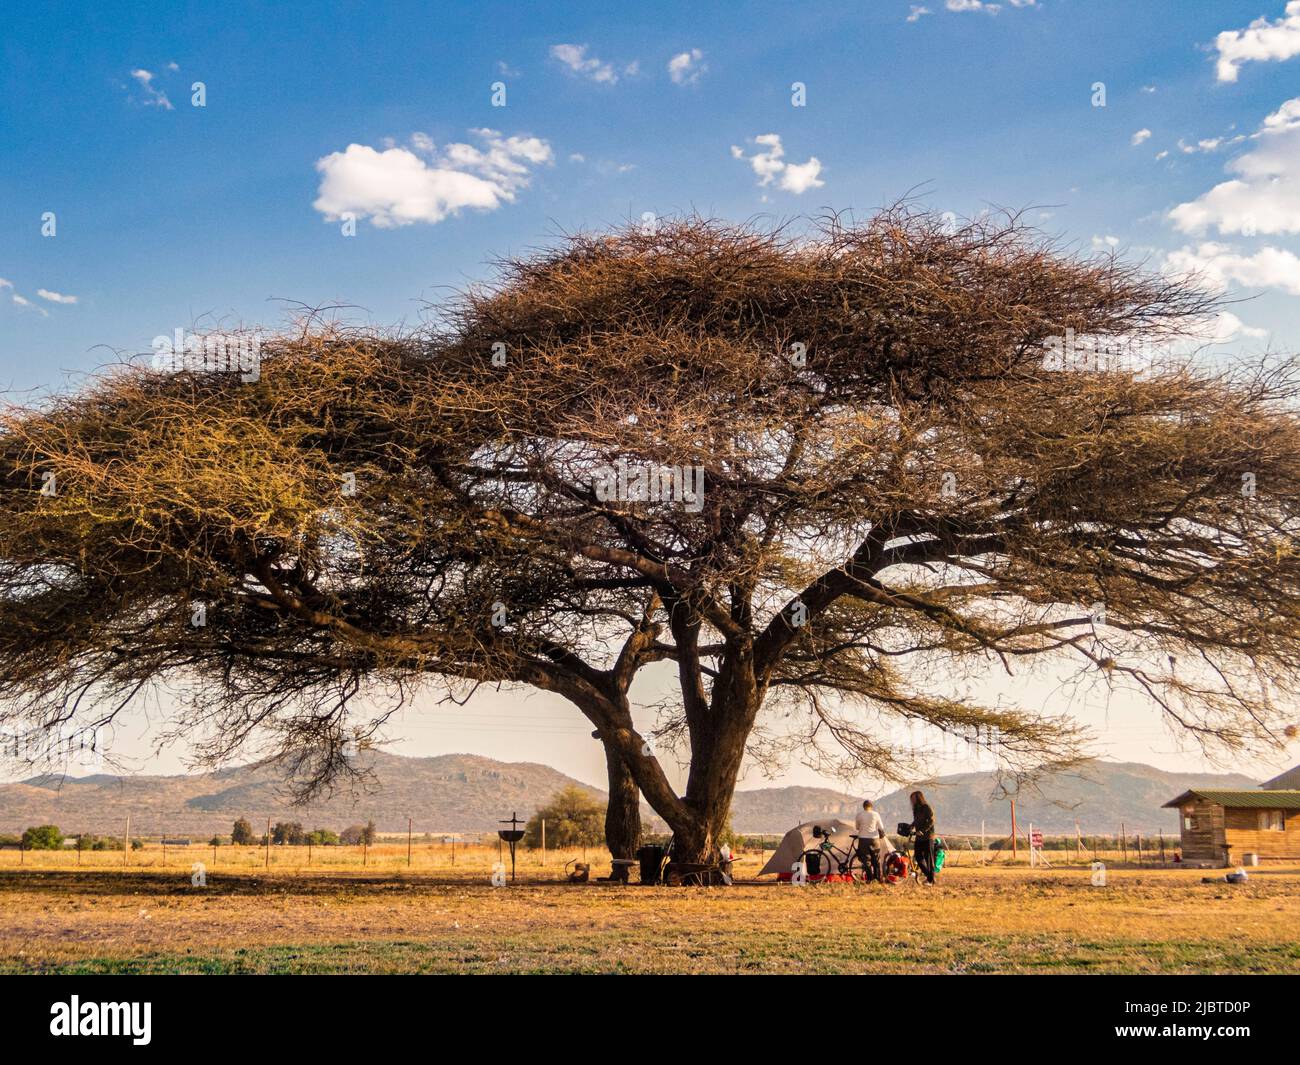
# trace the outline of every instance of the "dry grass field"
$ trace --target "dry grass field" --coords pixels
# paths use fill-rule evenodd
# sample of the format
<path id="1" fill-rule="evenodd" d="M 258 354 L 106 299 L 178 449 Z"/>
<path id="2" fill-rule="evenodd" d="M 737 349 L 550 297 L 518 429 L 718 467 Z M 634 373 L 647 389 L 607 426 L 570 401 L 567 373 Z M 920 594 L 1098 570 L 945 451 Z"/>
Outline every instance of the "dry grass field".
<path id="1" fill-rule="evenodd" d="M 454 867 L 447 848 L 416 845 L 408 870 L 405 845 L 378 845 L 363 856 L 359 848 L 315 849 L 308 867 L 304 849 L 273 849 L 270 870 L 258 848 L 221 848 L 214 866 L 210 847 L 169 848 L 165 865 L 156 846 L 132 853 L 125 868 L 121 852 L 67 853 L 0 852 L 0 972 L 157 973 L 553 972 L 825 973 L 997 972 L 1255 973 L 1300 972 L 1300 867 L 1260 867 L 1247 885 L 1201 884 L 1208 872 L 1179 868 L 1110 867 L 1107 888 L 1093 888 L 1083 865 L 1046 870 L 965 862 L 943 872 L 937 887 L 825 884 L 801 888 L 752 881 L 759 855 L 744 856 L 734 888 L 697 889 L 564 883 L 563 862 L 580 854 L 521 855 L 519 883 L 496 889 L 488 882 L 496 848 L 458 848 Z M 191 885 L 193 861 L 205 862 L 207 887 Z"/>

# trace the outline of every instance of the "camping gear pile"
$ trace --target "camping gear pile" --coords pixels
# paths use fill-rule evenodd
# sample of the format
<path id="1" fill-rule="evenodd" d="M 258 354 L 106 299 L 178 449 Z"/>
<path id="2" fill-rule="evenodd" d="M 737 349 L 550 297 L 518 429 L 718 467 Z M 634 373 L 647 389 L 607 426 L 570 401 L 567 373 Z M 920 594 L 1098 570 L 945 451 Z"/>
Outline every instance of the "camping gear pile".
<path id="1" fill-rule="evenodd" d="M 759 874 L 775 873 L 780 881 L 790 881 L 796 876 L 796 867 L 803 863 L 807 882 L 845 882 L 863 878 L 860 866 L 849 870 L 846 858 L 856 856 L 855 827 L 853 823 L 836 818 L 824 818 L 799 825 L 787 832 Z M 882 867 L 886 868 L 896 853 L 888 839 L 882 841 Z M 906 862 L 899 880 L 906 876 Z M 823 849 L 823 841 L 830 845 Z"/>

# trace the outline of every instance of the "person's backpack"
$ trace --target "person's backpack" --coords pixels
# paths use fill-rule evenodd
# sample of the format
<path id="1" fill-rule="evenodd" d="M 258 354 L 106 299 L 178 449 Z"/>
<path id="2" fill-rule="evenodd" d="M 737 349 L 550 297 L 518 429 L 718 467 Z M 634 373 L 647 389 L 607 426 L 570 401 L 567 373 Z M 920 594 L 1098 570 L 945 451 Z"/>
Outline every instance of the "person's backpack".
<path id="1" fill-rule="evenodd" d="M 883 864 L 882 871 L 885 882 L 893 884 L 906 880 L 909 872 L 909 862 L 907 856 L 899 852 L 895 851 L 886 855 Z"/>

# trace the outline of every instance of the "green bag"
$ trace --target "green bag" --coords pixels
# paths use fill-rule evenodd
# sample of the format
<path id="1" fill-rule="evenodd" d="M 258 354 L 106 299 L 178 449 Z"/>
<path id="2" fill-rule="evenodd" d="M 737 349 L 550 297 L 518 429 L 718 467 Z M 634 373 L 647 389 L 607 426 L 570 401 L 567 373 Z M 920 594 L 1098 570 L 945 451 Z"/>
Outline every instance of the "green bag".
<path id="1" fill-rule="evenodd" d="M 946 847 L 941 837 L 936 837 L 934 843 L 934 866 L 935 872 L 942 870 L 946 857 Z"/>

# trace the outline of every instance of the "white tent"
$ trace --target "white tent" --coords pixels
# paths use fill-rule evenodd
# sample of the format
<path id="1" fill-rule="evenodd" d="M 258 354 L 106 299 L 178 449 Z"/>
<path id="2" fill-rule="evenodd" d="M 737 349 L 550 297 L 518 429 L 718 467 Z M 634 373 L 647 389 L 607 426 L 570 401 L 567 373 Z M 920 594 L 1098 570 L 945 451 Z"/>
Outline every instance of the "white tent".
<path id="1" fill-rule="evenodd" d="M 856 841 L 850 837 L 857 830 L 852 822 L 836 818 L 823 818 L 799 825 L 787 832 L 769 860 L 758 875 L 776 873 L 784 879 L 790 878 L 794 864 L 800 861 L 801 856 L 808 850 L 816 850 L 823 841 L 813 835 L 814 826 L 822 829 L 823 833 L 829 832 L 830 841 L 838 853 L 832 857 L 835 861 L 842 855 L 856 853 Z M 889 853 L 893 848 L 887 839 L 882 841 L 883 853 Z"/>

